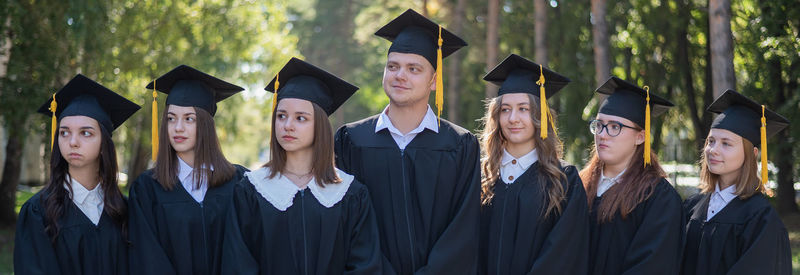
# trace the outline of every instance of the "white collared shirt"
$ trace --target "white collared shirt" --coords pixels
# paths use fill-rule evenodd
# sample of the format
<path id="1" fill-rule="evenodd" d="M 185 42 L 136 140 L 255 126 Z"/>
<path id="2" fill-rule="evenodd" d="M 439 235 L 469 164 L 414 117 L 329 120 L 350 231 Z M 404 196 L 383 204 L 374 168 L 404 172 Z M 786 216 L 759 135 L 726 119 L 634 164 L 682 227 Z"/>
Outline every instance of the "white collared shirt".
<path id="1" fill-rule="evenodd" d="M 600 197 L 609 189 L 615 184 L 617 183 L 621 176 L 625 173 L 626 169 L 625 169 L 617 175 L 612 178 L 605 177 L 604 173 L 602 172 L 605 172 L 601 170 L 601 178 L 598 185 L 597 195 L 595 196 Z"/>
<path id="2" fill-rule="evenodd" d="M 208 188 L 207 179 L 203 178 L 195 179 L 193 175 L 194 168 L 191 167 L 178 156 L 179 168 L 178 177 L 182 185 L 187 192 L 198 202 L 202 202 L 206 193 Z M 195 188 L 197 182 L 199 182 L 199 188 Z M 210 168 L 213 170 L 213 167 Z"/>
<path id="3" fill-rule="evenodd" d="M 379 130 L 388 129 L 392 137 L 400 149 L 404 150 L 407 145 L 421 132 L 426 128 L 438 133 L 438 121 L 436 116 L 428 104 L 426 113 L 421 122 L 416 128 L 405 134 L 404 134 L 393 125 L 387 114 L 388 104 L 381 113 L 377 121 L 375 130 L 376 134 Z"/>
<path id="4" fill-rule="evenodd" d="M 500 173 L 501 178 L 505 184 L 509 184 L 513 183 L 516 179 L 526 171 L 530 166 L 538 161 L 538 154 L 536 149 L 534 149 L 525 155 L 517 159 L 504 149 L 502 158 L 501 162 Z"/>
<path id="5" fill-rule="evenodd" d="M 342 200 L 354 179 L 354 176 L 345 173 L 338 169 L 334 169 L 342 182 L 334 184 L 326 184 L 324 188 L 317 183 L 315 178 L 312 177 L 305 188 L 300 188 L 290 180 L 278 172 L 274 178 L 269 178 L 270 172 L 270 168 L 266 167 L 261 168 L 244 174 L 260 195 L 277 209 L 280 211 L 285 211 L 293 205 L 293 201 L 296 194 L 302 190 L 309 190 L 316 200 L 326 208 L 330 208 Z"/>
<path id="6" fill-rule="evenodd" d="M 708 207 L 707 212 L 707 216 L 706 221 L 710 220 L 714 216 L 718 213 L 731 201 L 737 196 L 735 193 L 736 189 L 736 185 L 732 185 L 722 190 L 719 189 L 719 185 L 717 184 L 714 191 L 711 196 Z"/>
<path id="7" fill-rule="evenodd" d="M 74 203 L 94 225 L 98 224 L 103 211 L 104 203 L 103 198 L 104 198 L 101 186 L 99 182 L 93 190 L 89 190 L 76 180 L 68 176 L 67 181 L 63 186 L 69 191 L 71 186 L 72 192 L 69 194 L 71 199 Z M 71 185 L 68 188 L 67 184 Z"/>

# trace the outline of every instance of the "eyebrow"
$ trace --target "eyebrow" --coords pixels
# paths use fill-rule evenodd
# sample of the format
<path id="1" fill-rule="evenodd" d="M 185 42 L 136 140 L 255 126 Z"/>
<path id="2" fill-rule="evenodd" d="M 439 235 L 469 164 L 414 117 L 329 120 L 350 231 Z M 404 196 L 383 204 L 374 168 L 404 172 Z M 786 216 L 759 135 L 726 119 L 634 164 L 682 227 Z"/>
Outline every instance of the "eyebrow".
<path id="1" fill-rule="evenodd" d="M 96 129 L 92 126 L 83 126 L 78 129 L 89 129 L 93 130 Z M 70 129 L 69 127 L 65 126 L 60 126 L 59 129 L 68 129 L 66 130 Z"/>
<path id="2" fill-rule="evenodd" d="M 530 105 L 530 103 L 528 102 L 520 102 L 516 104 L 517 106 L 526 105 Z M 506 103 L 505 102 L 500 105 L 503 105 L 512 106 L 512 104 Z"/>
<path id="3" fill-rule="evenodd" d="M 184 116 L 189 115 L 196 115 L 196 113 L 192 112 L 188 113 L 185 113 L 183 114 Z M 178 115 L 172 112 L 169 112 L 167 113 L 175 116 L 176 116 Z"/>

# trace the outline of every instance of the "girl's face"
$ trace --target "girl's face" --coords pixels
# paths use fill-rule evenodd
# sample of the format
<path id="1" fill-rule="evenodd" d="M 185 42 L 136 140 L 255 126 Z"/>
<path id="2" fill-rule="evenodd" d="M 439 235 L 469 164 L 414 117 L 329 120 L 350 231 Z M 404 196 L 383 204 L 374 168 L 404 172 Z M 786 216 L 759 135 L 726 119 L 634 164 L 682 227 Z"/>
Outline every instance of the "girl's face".
<path id="1" fill-rule="evenodd" d="M 61 119 L 58 134 L 58 142 L 61 155 L 66 159 L 71 168 L 82 168 L 91 165 L 98 165 L 101 146 L 102 142 L 100 125 L 95 119 L 85 116 L 68 116 Z"/>
<path id="2" fill-rule="evenodd" d="M 710 172 L 722 176 L 733 175 L 737 174 L 744 163 L 745 156 L 744 146 L 742 137 L 728 130 L 714 128 L 710 130 L 704 150 L 706 164 Z"/>
<path id="3" fill-rule="evenodd" d="M 314 109 L 312 103 L 306 100 L 293 98 L 286 98 L 279 101 L 275 113 L 275 135 L 281 147 L 288 152 L 295 152 L 312 149 L 314 138 Z"/>
<path id="4" fill-rule="evenodd" d="M 169 105 L 167 112 L 167 118 L 169 141 L 172 147 L 179 155 L 189 152 L 193 152 L 197 141 L 196 130 L 197 125 L 196 121 L 197 117 L 196 112 L 194 107 L 186 107 L 173 105 Z"/>
<path id="5" fill-rule="evenodd" d="M 534 126 L 531 114 L 530 97 L 525 93 L 510 93 L 502 96 L 501 100 L 500 115 L 499 120 L 501 131 L 508 145 L 513 146 L 527 146 L 534 147 L 534 135 L 537 131 Z"/>
<path id="6" fill-rule="evenodd" d="M 612 165 L 620 164 L 629 161 L 633 155 L 638 145 L 644 143 L 644 130 L 633 129 L 637 127 L 632 121 L 622 117 L 598 113 L 596 119 L 599 123 L 606 126 L 595 131 L 594 140 L 597 154 L 600 160 L 607 164 Z"/>

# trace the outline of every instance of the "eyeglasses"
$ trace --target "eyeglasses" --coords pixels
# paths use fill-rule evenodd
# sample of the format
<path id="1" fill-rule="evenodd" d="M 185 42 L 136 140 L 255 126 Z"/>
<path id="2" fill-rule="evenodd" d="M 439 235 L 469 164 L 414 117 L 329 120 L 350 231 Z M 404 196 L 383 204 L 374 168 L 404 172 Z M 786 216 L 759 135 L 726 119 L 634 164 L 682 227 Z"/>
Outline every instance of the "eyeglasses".
<path id="1" fill-rule="evenodd" d="M 589 122 L 589 129 L 592 134 L 597 135 L 601 134 L 604 128 L 609 136 L 614 137 L 618 136 L 621 132 L 623 128 L 629 128 L 637 130 L 637 127 L 628 126 L 618 122 L 614 121 L 608 122 L 610 123 L 604 124 L 598 120 L 593 120 Z"/>

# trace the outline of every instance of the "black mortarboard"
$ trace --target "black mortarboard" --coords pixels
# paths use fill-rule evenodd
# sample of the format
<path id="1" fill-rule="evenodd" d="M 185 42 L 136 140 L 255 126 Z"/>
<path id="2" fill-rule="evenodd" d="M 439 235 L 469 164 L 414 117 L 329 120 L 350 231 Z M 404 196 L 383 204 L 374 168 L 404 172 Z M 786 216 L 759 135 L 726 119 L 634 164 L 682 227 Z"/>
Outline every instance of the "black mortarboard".
<path id="1" fill-rule="evenodd" d="M 69 116 L 86 116 L 94 119 L 110 133 L 118 127 L 133 114 L 140 109 L 140 106 L 81 74 L 78 74 L 55 94 L 55 98 L 57 105 L 55 115 L 59 121 L 64 117 Z M 50 109 L 53 98 L 51 96 L 38 110 L 39 113 L 49 116 L 53 115 Z"/>
<path id="2" fill-rule="evenodd" d="M 571 80 L 564 76 L 543 67 L 540 71 L 540 65 L 516 54 L 511 54 L 504 60 L 483 77 L 483 79 L 499 86 L 498 95 L 513 93 L 528 93 L 539 97 L 540 93 L 538 81 L 541 73 L 545 79 L 545 93 L 548 99 L 568 84 Z"/>
<path id="3" fill-rule="evenodd" d="M 174 105 L 188 107 L 200 107 L 207 111 L 213 116 L 216 111 L 216 103 L 225 99 L 245 89 L 227 82 L 205 73 L 186 65 L 180 65 L 147 85 L 145 89 L 154 89 L 167 94 L 166 105 Z"/>
<path id="4" fill-rule="evenodd" d="M 754 145 L 758 147 L 761 145 L 761 137 L 760 133 L 762 112 L 762 105 L 732 90 L 727 90 L 710 105 L 707 110 L 711 112 L 719 114 L 712 123 L 711 128 L 715 128 L 728 130 L 748 140 Z M 788 126 L 789 122 L 786 118 L 768 109 L 764 108 L 764 116 L 766 120 L 766 135 L 767 139 Z"/>
<path id="5" fill-rule="evenodd" d="M 55 94 L 55 103 L 52 96 L 36 111 L 42 114 L 52 117 L 51 128 L 51 148 L 54 138 L 56 123 L 66 116 L 86 116 L 95 119 L 102 128 L 104 128 L 109 135 L 126 120 L 137 111 L 140 109 L 140 106 L 81 74 L 78 74 Z"/>
<path id="6" fill-rule="evenodd" d="M 279 84 L 278 87 L 277 98 L 273 97 L 273 104 L 277 104 L 277 100 L 285 98 L 296 98 L 310 101 L 321 107 L 329 116 L 341 106 L 349 97 L 353 95 L 359 88 L 351 84 L 328 72 L 311 64 L 297 58 L 293 57 L 279 72 L 277 76 L 270 81 L 265 90 L 275 93 L 276 78 Z"/>
<path id="7" fill-rule="evenodd" d="M 632 121 L 640 127 L 644 127 L 646 119 L 646 98 L 649 93 L 645 89 L 616 77 L 612 77 L 594 92 L 609 95 L 600 106 L 599 113 L 623 117 Z M 665 112 L 675 104 L 651 92 L 649 92 L 651 111 L 651 115 L 657 116 Z"/>
<path id="8" fill-rule="evenodd" d="M 411 53 L 421 55 L 431 63 L 434 68 L 437 68 L 437 53 L 439 33 L 439 24 L 436 23 L 411 9 L 409 9 L 378 30 L 375 35 L 393 42 L 388 51 L 389 52 Z M 465 41 L 449 31 L 441 27 L 442 49 L 442 58 L 446 57 L 463 47 L 468 45 Z"/>

